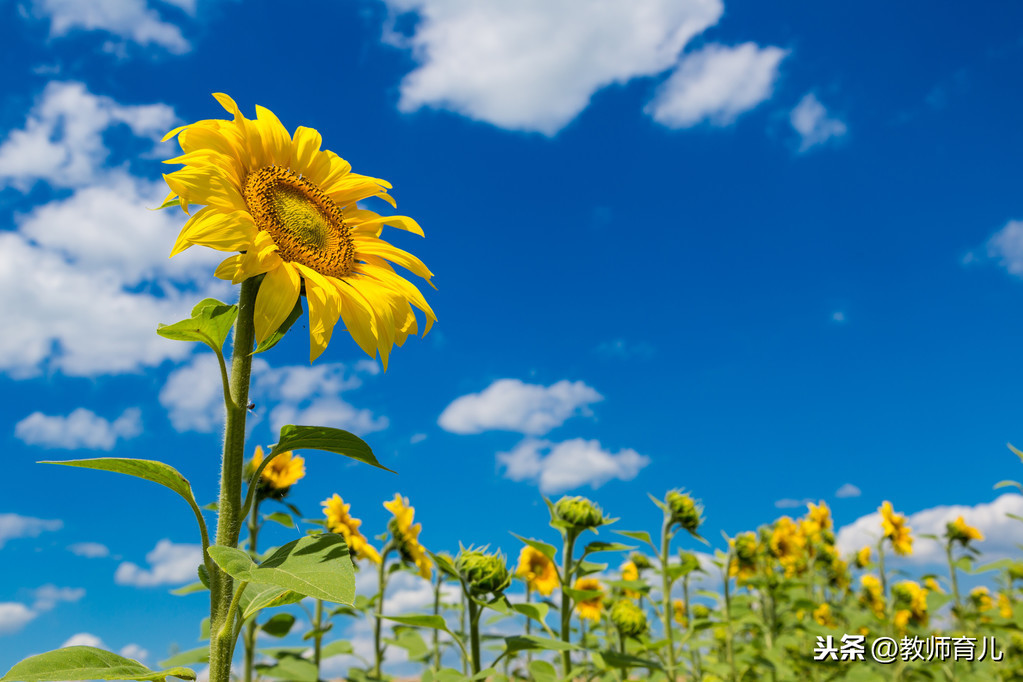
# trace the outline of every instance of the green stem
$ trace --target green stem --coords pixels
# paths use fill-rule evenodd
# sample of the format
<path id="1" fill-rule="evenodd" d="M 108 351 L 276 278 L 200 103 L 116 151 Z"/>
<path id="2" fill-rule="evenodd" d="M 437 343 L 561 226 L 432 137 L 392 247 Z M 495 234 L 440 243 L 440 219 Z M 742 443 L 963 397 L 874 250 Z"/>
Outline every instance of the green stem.
<path id="1" fill-rule="evenodd" d="M 700 668 L 698 660 L 698 647 L 692 645 L 689 641 L 691 641 L 693 636 L 691 632 L 692 624 L 692 616 L 689 592 L 689 582 L 691 573 L 684 575 L 682 583 L 684 605 L 685 621 L 685 628 L 691 629 L 686 646 L 689 650 L 692 667 L 692 679 L 699 679 L 701 676 L 699 670 Z"/>
<path id="2" fill-rule="evenodd" d="M 384 547 L 381 553 L 381 559 L 378 569 L 378 592 L 375 613 L 374 636 L 374 654 L 375 658 L 373 679 L 380 679 L 383 654 L 381 643 L 382 611 L 385 597 L 386 581 L 387 576 L 386 571 L 387 557 L 393 549 L 393 545 L 389 541 Z"/>
<path id="3" fill-rule="evenodd" d="M 892 621 L 892 615 L 889 608 L 888 590 L 887 583 L 887 578 L 885 566 L 884 547 L 884 538 L 882 537 L 878 544 L 879 569 L 881 588 L 882 586 L 882 596 L 885 603 L 885 611 L 886 617 L 890 624 Z"/>
<path id="4" fill-rule="evenodd" d="M 667 670 L 668 680 L 676 680 L 676 660 L 672 626 L 671 583 L 669 572 L 668 556 L 671 540 L 673 536 L 671 516 L 666 513 L 662 529 L 661 563 L 662 585 L 662 620 L 664 627 L 664 632 L 668 648 L 668 666 Z"/>
<path id="5" fill-rule="evenodd" d="M 226 416 L 216 539 L 216 545 L 236 548 L 242 520 L 239 515 L 242 499 L 241 493 L 245 442 L 245 426 L 251 370 L 251 355 L 254 339 L 253 315 L 258 283 L 256 279 L 250 277 L 241 284 L 231 360 L 230 399 L 225 405 Z M 231 666 L 234 644 L 231 608 L 235 597 L 232 578 L 211 562 L 210 575 L 210 619 L 211 633 L 209 682 L 230 682 Z M 232 633 L 225 637 L 220 633 Z"/>
<path id="6" fill-rule="evenodd" d="M 434 598 L 433 615 L 437 616 L 440 615 L 440 605 L 441 589 L 443 582 L 443 571 L 438 567 L 434 591 Z M 439 670 L 441 665 L 441 654 L 439 640 L 439 629 L 433 629 L 432 639 L 434 666 L 436 670 Z"/>
<path id="7" fill-rule="evenodd" d="M 322 629 L 323 621 L 323 601 L 317 598 L 315 608 L 315 614 L 313 626 L 315 634 L 314 637 L 314 663 L 316 667 L 317 675 L 318 680 L 321 662 L 321 657 L 323 633 Z"/>
<path id="8" fill-rule="evenodd" d="M 525 633 L 527 637 L 531 635 L 531 626 L 532 618 L 526 618 Z M 529 605 L 532 601 L 531 597 L 532 591 L 531 587 L 527 584 L 525 603 Z M 526 650 L 526 666 L 528 670 L 532 661 L 531 650 Z"/>
<path id="9" fill-rule="evenodd" d="M 467 631 L 466 624 L 466 620 L 468 609 L 466 602 L 466 596 L 463 588 L 461 596 L 460 628 L 459 637 L 461 638 L 459 642 L 464 652 L 464 646 L 463 642 Z M 464 675 L 468 675 L 468 662 L 467 657 L 463 656 L 462 663 L 462 670 Z"/>
<path id="10" fill-rule="evenodd" d="M 244 682 L 252 682 L 253 677 L 255 648 L 257 637 L 257 620 L 253 618 L 247 623 L 243 641 L 244 645 Z M 257 498 L 248 521 L 249 543 L 249 550 L 255 561 L 258 557 L 257 548 L 257 540 L 260 527 L 258 521 L 258 498 Z"/>
<path id="11" fill-rule="evenodd" d="M 731 613 L 730 579 L 729 576 L 730 565 L 733 558 L 730 552 L 723 574 L 723 592 L 725 608 L 724 611 L 726 627 L 726 637 L 725 641 L 726 649 L 726 656 L 729 666 L 732 681 L 737 682 L 738 679 L 734 656 L 733 637 L 733 631 Z"/>
<path id="12" fill-rule="evenodd" d="M 481 671 L 480 660 L 480 646 L 478 622 L 482 609 L 481 610 L 472 596 L 467 594 L 469 616 L 470 638 L 472 670 L 473 675 L 477 674 Z"/>
<path id="13" fill-rule="evenodd" d="M 959 625 L 962 629 L 962 617 L 963 611 L 960 592 L 958 584 L 957 573 L 953 560 L 952 543 L 950 539 L 946 546 L 946 553 L 950 571 L 951 586 L 954 598 L 955 605 L 954 614 Z"/>
<path id="14" fill-rule="evenodd" d="M 562 569 L 560 578 L 562 586 L 561 605 L 561 626 L 560 630 L 561 640 L 566 643 L 570 643 L 570 631 L 571 599 L 565 590 L 572 588 L 572 560 L 576 535 L 574 530 L 570 529 L 565 531 L 565 538 Z M 566 649 L 562 653 L 563 672 L 564 677 L 568 677 L 571 667 L 571 660 L 570 651 Z"/>

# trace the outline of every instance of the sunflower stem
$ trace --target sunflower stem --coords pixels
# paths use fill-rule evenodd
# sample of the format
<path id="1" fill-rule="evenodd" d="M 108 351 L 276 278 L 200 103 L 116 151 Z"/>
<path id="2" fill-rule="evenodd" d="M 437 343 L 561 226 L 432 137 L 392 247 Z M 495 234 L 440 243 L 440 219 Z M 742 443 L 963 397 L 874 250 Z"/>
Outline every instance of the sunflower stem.
<path id="1" fill-rule="evenodd" d="M 372 679 L 380 679 L 383 656 L 383 651 L 381 643 L 382 613 L 386 587 L 387 577 L 386 565 L 388 556 L 394 548 L 393 542 L 388 542 L 381 551 L 381 559 L 378 569 L 378 591 L 375 612 L 374 637 L 374 666 Z"/>
<path id="2" fill-rule="evenodd" d="M 671 586 L 672 582 L 669 573 L 669 561 L 668 557 L 673 533 L 673 523 L 670 513 L 666 512 L 662 530 L 661 556 L 662 592 L 662 615 L 664 630 L 664 635 L 668 644 L 668 666 L 667 671 L 668 679 L 674 681 L 676 677 L 676 662 L 672 623 Z"/>
<path id="3" fill-rule="evenodd" d="M 254 658 L 258 624 L 253 617 L 246 625 L 244 640 L 244 682 L 252 682 L 254 667 Z M 259 499 L 257 498 L 253 505 L 248 524 L 249 538 L 249 551 L 255 561 L 258 557 L 257 550 L 257 540 L 260 527 L 258 520 Z"/>
<path id="4" fill-rule="evenodd" d="M 240 515 L 245 441 L 245 426 L 251 370 L 251 353 L 254 341 L 254 309 L 258 283 L 254 278 L 243 281 L 241 286 L 232 352 L 229 400 L 225 400 L 225 430 L 217 524 L 216 545 L 237 548 L 242 519 Z M 234 643 L 233 636 L 222 636 L 222 633 L 233 633 L 233 625 L 230 621 L 234 594 L 233 578 L 214 564 L 210 573 L 210 625 L 211 629 L 209 682 L 230 682 Z"/>
<path id="5" fill-rule="evenodd" d="M 571 599 L 566 590 L 571 588 L 573 568 L 572 561 L 577 532 L 572 528 L 565 530 L 565 538 L 561 579 L 562 585 L 561 612 L 561 623 L 560 633 L 562 642 L 570 644 Z M 571 657 L 569 649 L 562 650 L 563 675 L 568 678 L 571 668 Z"/>

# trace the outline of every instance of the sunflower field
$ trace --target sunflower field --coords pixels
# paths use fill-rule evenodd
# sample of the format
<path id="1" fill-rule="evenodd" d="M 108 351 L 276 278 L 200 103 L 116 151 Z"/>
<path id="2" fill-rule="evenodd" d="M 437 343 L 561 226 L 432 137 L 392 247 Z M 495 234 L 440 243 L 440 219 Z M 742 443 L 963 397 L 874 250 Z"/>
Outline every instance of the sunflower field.
<path id="1" fill-rule="evenodd" d="M 109 457 L 52 463 L 137 477 L 172 490 L 192 508 L 203 552 L 194 583 L 175 591 L 182 599 L 209 598 L 209 615 L 200 626 L 202 645 L 170 655 L 155 669 L 98 647 L 76 645 L 26 657 L 3 676 L 2 681 L 195 679 L 203 667 L 210 682 L 269 680 L 318 681 L 329 658 L 348 657 L 347 680 L 394 680 L 392 663 L 400 661 L 413 680 L 448 682 L 468 680 L 686 680 L 712 682 L 815 680 L 1023 680 L 1023 560 L 984 561 L 982 532 L 959 517 L 947 523 L 943 535 L 917 535 L 891 501 L 881 504 L 875 542 L 846 555 L 838 548 L 832 512 L 824 502 L 808 504 L 802 516 L 786 516 L 727 538 L 706 538 L 702 532 L 706 514 L 697 492 L 676 488 L 650 495 L 647 529 L 623 528 L 598 502 L 578 495 L 544 500 L 550 519 L 548 528 L 509 528 L 515 548 L 509 555 L 465 537 L 458 548 L 424 546 L 412 501 L 400 493 L 381 503 L 391 516 L 385 528 L 366 529 L 342 490 L 322 501 L 322 514 L 304 514 L 288 497 L 306 475 L 305 451 L 326 451 L 384 470 L 370 444 L 345 430 L 287 423 L 269 449 L 248 445 L 246 427 L 253 356 L 271 350 L 299 319 L 307 321 L 311 363 L 321 355 L 341 328 L 386 370 L 390 352 L 421 330 L 425 334 L 437 318 L 418 287 L 395 271 L 395 264 L 429 283 L 432 273 L 420 259 L 383 239 L 386 226 L 425 235 L 412 217 L 380 215 L 359 206 L 368 197 L 392 202 L 387 181 L 353 173 L 348 162 L 321 147 L 320 133 L 301 126 L 292 133 L 265 107 L 249 120 L 230 96 L 215 95 L 232 119 L 207 119 L 171 130 L 183 153 L 166 162 L 183 167 L 164 176 L 170 191 L 161 209 L 181 212 L 184 223 L 170 255 L 198 245 L 229 253 L 214 276 L 240 286 L 237 305 L 207 298 L 195 305 L 190 318 L 157 329 L 167 339 L 206 345 L 216 358 L 223 390 L 225 425 L 218 501 L 200 507 L 188 481 L 174 468 L 158 461 Z M 918 576 L 894 567 L 893 558 L 912 556 L 922 543 L 939 543 L 946 559 L 943 570 Z M 394 611 L 388 604 L 388 589 L 398 580 L 419 585 L 433 594 L 431 609 Z M 361 626 L 372 632 L 371 650 L 359 649 L 338 632 Z M 263 532 L 268 523 L 289 541 L 267 548 Z M 1023 487 L 1006 480 L 995 487 Z"/>

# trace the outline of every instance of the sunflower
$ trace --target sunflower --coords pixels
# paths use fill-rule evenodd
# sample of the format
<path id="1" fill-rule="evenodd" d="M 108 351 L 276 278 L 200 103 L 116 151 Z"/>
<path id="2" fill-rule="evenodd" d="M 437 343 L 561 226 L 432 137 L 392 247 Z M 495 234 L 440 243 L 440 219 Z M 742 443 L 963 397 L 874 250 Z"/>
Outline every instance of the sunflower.
<path id="1" fill-rule="evenodd" d="M 577 579 L 572 587 L 576 590 L 583 591 L 598 591 L 600 594 L 590 598 L 576 602 L 575 609 L 580 619 L 585 619 L 594 622 L 598 622 L 601 617 L 604 588 L 602 584 L 598 579 L 589 577 L 583 577 Z"/>
<path id="2" fill-rule="evenodd" d="M 879 509 L 882 519 L 882 525 L 885 538 L 890 539 L 896 553 L 904 556 L 912 554 L 912 547 L 913 539 L 910 534 L 911 528 L 906 525 L 906 518 L 903 514 L 895 514 L 892 504 L 885 500 Z"/>
<path id="3" fill-rule="evenodd" d="M 952 542 L 958 542 L 966 546 L 972 540 L 980 541 L 984 540 L 984 535 L 980 530 L 967 524 L 961 514 L 955 521 L 946 524 L 946 537 Z"/>
<path id="4" fill-rule="evenodd" d="M 835 627 L 837 624 L 833 616 L 830 605 L 826 602 L 819 605 L 812 613 L 813 618 L 816 623 L 823 627 Z"/>
<path id="5" fill-rule="evenodd" d="M 421 524 L 413 524 L 414 508 L 409 505 L 408 499 L 396 493 L 393 501 L 383 503 L 385 508 L 393 514 L 393 518 L 389 524 L 389 528 L 404 561 L 415 566 L 420 576 L 426 579 L 430 578 L 432 570 L 432 564 L 418 538 L 421 528 Z"/>
<path id="6" fill-rule="evenodd" d="M 338 493 L 334 495 L 321 503 L 327 520 L 327 528 L 332 532 L 341 534 L 345 539 L 353 558 L 366 558 L 378 565 L 381 563 L 381 557 L 379 553 L 367 540 L 363 534 L 359 531 L 362 521 L 350 515 L 350 504 L 345 503 Z"/>
<path id="7" fill-rule="evenodd" d="M 804 555 L 807 540 L 800 525 L 787 516 L 783 516 L 776 521 L 770 536 L 769 545 L 772 555 L 777 558 L 785 570 L 786 577 L 791 577 L 801 572 L 805 568 Z"/>
<path id="8" fill-rule="evenodd" d="M 872 549 L 870 546 L 865 546 L 858 551 L 855 558 L 855 565 L 859 568 L 866 568 L 871 563 Z"/>
<path id="9" fill-rule="evenodd" d="M 677 623 L 684 627 L 688 627 L 688 620 L 686 610 L 686 604 L 684 600 L 680 599 L 674 599 L 672 602 L 672 606 L 673 620 Z"/>
<path id="10" fill-rule="evenodd" d="M 886 605 L 881 583 L 877 576 L 866 574 L 861 577 L 862 591 L 859 600 L 860 604 L 867 607 L 879 618 L 884 618 Z"/>
<path id="11" fill-rule="evenodd" d="M 621 574 L 621 580 L 626 581 L 639 581 L 639 572 L 638 568 L 634 562 L 630 560 L 625 562 L 620 568 Z M 641 597 L 641 593 L 632 589 L 624 589 L 625 596 L 632 599 L 637 599 Z"/>
<path id="12" fill-rule="evenodd" d="M 275 491 L 285 491 L 305 476 L 304 458 L 294 455 L 290 450 L 276 455 L 261 472 L 260 479 L 261 483 Z M 264 454 L 261 446 L 256 446 L 250 465 L 254 471 L 263 462 Z"/>
<path id="13" fill-rule="evenodd" d="M 546 555 L 530 546 L 524 546 L 521 551 L 515 574 L 525 581 L 528 590 L 534 590 L 545 596 L 549 596 L 558 585 L 559 580 L 556 568 L 553 563 Z"/>
<path id="14" fill-rule="evenodd" d="M 417 258 L 379 238 L 385 224 L 423 236 L 421 227 L 408 216 L 382 216 L 357 207 L 357 201 L 376 196 L 394 205 L 387 181 L 353 173 L 349 164 L 334 153 L 320 148 L 320 132 L 299 126 L 291 136 L 271 111 L 257 105 L 257 119 L 245 119 L 233 99 L 219 92 L 213 95 L 234 120 L 207 119 L 173 129 L 164 139 L 176 136 L 184 154 L 166 162 L 184 164 L 184 168 L 163 176 L 171 190 L 167 202 L 176 199 L 187 213 L 190 204 L 205 205 L 186 222 L 171 252 L 171 257 L 196 244 L 227 252 L 240 252 L 222 261 L 214 275 L 237 283 L 264 274 L 256 297 L 254 319 L 256 341 L 261 344 L 287 320 L 303 292 L 308 302 L 311 362 L 326 349 L 339 318 L 361 349 L 374 358 L 378 351 L 385 370 L 391 348 L 419 330 L 411 305 L 426 313 L 426 334 L 436 317 L 418 289 L 393 269 L 392 262 L 429 281 L 433 273 Z"/>

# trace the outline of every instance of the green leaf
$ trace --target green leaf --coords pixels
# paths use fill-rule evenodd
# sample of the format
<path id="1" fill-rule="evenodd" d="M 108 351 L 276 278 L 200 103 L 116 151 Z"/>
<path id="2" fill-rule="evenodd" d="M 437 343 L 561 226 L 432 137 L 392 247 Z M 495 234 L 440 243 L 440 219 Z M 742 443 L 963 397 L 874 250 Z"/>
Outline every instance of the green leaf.
<path id="1" fill-rule="evenodd" d="M 522 542 L 541 553 L 553 562 L 557 551 L 555 547 L 549 544 L 539 541 L 525 538 L 514 533 L 510 533 L 515 537 Z"/>
<path id="2" fill-rule="evenodd" d="M 160 671 L 154 671 L 135 661 L 98 648 L 83 646 L 72 646 L 29 657 L 14 665 L 4 677 L 0 678 L 0 682 L 57 682 L 65 680 L 164 680 L 167 676 L 188 680 L 196 680 L 196 673 L 186 668 L 176 667 Z"/>
<path id="3" fill-rule="evenodd" d="M 1023 484 L 1012 480 L 1004 480 L 997 483 L 993 486 L 994 489 L 998 489 L 1006 487 L 1015 487 L 1023 492 Z"/>
<path id="4" fill-rule="evenodd" d="M 1023 452 L 1015 447 L 1011 443 L 1007 443 L 1008 448 L 1013 452 L 1020 458 L 1021 462 L 1023 462 Z"/>
<path id="5" fill-rule="evenodd" d="M 436 554 L 428 550 L 426 550 L 436 565 L 445 575 L 458 579 L 458 573 L 450 556 L 445 553 L 438 553 Z"/>
<path id="6" fill-rule="evenodd" d="M 293 309 L 289 315 L 276 331 L 271 334 L 261 343 L 257 347 L 252 353 L 255 354 L 264 352 L 274 347 L 285 335 L 293 324 L 302 314 L 301 297 L 299 297 Z"/>
<path id="7" fill-rule="evenodd" d="M 201 582 L 195 582 L 170 591 L 170 593 L 177 596 L 181 596 L 207 590 L 208 588 Z"/>
<path id="8" fill-rule="evenodd" d="M 549 611 L 549 604 L 541 602 L 533 603 L 515 603 L 511 604 L 512 608 L 517 612 L 543 624 Z"/>
<path id="9" fill-rule="evenodd" d="M 159 210 L 176 207 L 181 208 L 180 200 L 177 196 L 164 202 L 158 207 L 150 210 Z"/>
<path id="10" fill-rule="evenodd" d="M 406 650 L 408 659 L 414 661 L 423 658 L 431 653 L 431 649 L 427 645 L 417 630 L 404 629 L 393 639 L 388 639 L 387 643 Z"/>
<path id="11" fill-rule="evenodd" d="M 321 650 L 321 658 L 325 659 L 333 656 L 342 655 L 349 655 L 354 654 L 354 649 L 351 643 L 347 640 L 336 640 L 323 646 Z"/>
<path id="12" fill-rule="evenodd" d="M 613 543 L 598 541 L 594 541 L 587 544 L 584 550 L 583 556 L 585 556 L 593 553 L 609 551 L 627 551 L 635 549 L 635 546 L 630 546 L 617 543 Z"/>
<path id="13" fill-rule="evenodd" d="M 270 665 L 257 664 L 256 669 L 264 676 L 287 680 L 291 682 L 317 682 L 318 678 L 316 664 L 299 656 L 289 655 L 280 657 L 276 664 Z"/>
<path id="14" fill-rule="evenodd" d="M 420 615 L 398 616 L 389 616 L 383 615 L 382 618 L 396 622 L 400 624 L 416 627 L 422 627 L 448 631 L 444 618 L 438 615 Z"/>
<path id="15" fill-rule="evenodd" d="M 159 662 L 160 666 L 165 668 L 169 667 L 208 663 L 209 659 L 209 645 L 196 648 L 175 654 L 169 658 Z"/>
<path id="16" fill-rule="evenodd" d="M 352 604 L 355 596 L 354 568 L 342 535 L 333 533 L 325 533 L 301 538 L 279 548 L 257 566 L 253 562 L 246 552 L 235 548 L 215 545 L 208 548 L 209 555 L 226 573 L 239 580 L 284 588 L 303 595 L 335 603 Z"/>
<path id="17" fill-rule="evenodd" d="M 211 297 L 199 302 L 192 310 L 191 318 L 168 325 L 158 325 L 157 333 L 167 339 L 204 343 L 219 355 L 238 314 L 237 306 L 226 304 Z"/>
<path id="18" fill-rule="evenodd" d="M 262 517 L 267 521 L 272 521 L 288 528 L 296 528 L 293 518 L 289 515 L 283 512 L 272 512 L 274 513 L 267 514 Z"/>
<path id="19" fill-rule="evenodd" d="M 532 635 L 526 636 L 517 636 L 505 637 L 506 648 L 508 653 L 513 653 L 525 650 L 554 650 L 558 651 L 571 650 L 580 650 L 580 646 L 558 640 Z"/>
<path id="20" fill-rule="evenodd" d="M 305 596 L 279 586 L 250 583 L 243 592 L 240 599 L 240 606 L 242 610 L 243 619 L 247 619 L 262 609 L 297 603 L 302 600 Z"/>
<path id="21" fill-rule="evenodd" d="M 625 531 L 615 530 L 614 533 L 639 541 L 644 542 L 656 553 L 658 552 L 658 548 L 654 544 L 649 532 L 645 531 Z"/>
<path id="22" fill-rule="evenodd" d="M 204 519 L 195 499 L 189 481 L 171 466 L 158 461 L 124 458 L 96 458 L 88 459 L 57 461 L 39 461 L 44 463 L 114 472 L 136 477 L 162 485 L 178 493 L 191 507 L 197 519 L 205 543 L 206 539 L 206 528 Z"/>
<path id="23" fill-rule="evenodd" d="M 602 596 L 603 592 L 599 590 L 579 590 L 570 588 L 566 588 L 562 591 L 574 602 L 586 601 L 588 600 L 595 599 Z"/>
<path id="24" fill-rule="evenodd" d="M 280 638 L 286 636 L 290 631 L 296 620 L 295 616 L 289 613 L 280 613 L 274 615 L 265 623 L 261 625 L 261 630 L 271 636 Z"/>
<path id="25" fill-rule="evenodd" d="M 300 449 L 316 449 L 343 455 L 364 463 L 395 473 L 378 462 L 368 444 L 353 434 L 343 430 L 328 427 L 286 425 L 281 428 L 279 441 L 274 447 L 275 453 Z"/>
<path id="26" fill-rule="evenodd" d="M 535 660 L 530 663 L 529 668 L 531 679 L 537 682 L 556 682 L 558 678 L 556 670 L 552 664 L 546 661 L 540 660 Z"/>
<path id="27" fill-rule="evenodd" d="M 615 668 L 621 668 L 642 667 L 661 670 L 661 666 L 656 662 L 617 652 L 610 650 L 599 652 L 606 665 Z"/>

